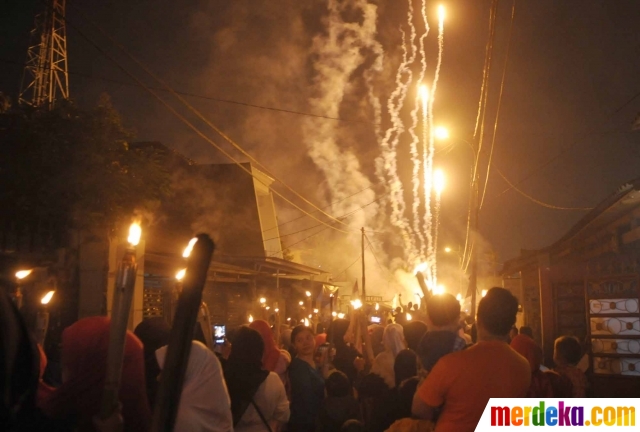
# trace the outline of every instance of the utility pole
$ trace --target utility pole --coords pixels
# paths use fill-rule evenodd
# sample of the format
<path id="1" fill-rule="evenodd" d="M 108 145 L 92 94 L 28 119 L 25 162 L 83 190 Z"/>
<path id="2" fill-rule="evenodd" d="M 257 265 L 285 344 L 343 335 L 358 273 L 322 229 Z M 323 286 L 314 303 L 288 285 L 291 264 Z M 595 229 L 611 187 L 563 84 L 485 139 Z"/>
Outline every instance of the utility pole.
<path id="1" fill-rule="evenodd" d="M 365 231 L 363 226 L 361 229 L 362 236 L 361 245 L 361 249 L 362 259 L 361 257 L 362 265 L 362 285 L 363 301 L 363 305 L 366 300 L 366 288 L 365 267 Z"/>
<path id="2" fill-rule="evenodd" d="M 30 44 L 28 50 L 19 97 L 19 103 L 36 107 L 44 106 L 51 110 L 56 99 L 69 99 L 69 93 L 67 51 L 65 13 L 66 5 L 66 0 L 47 0 L 44 11 L 36 15 L 34 27 L 30 34 Z"/>

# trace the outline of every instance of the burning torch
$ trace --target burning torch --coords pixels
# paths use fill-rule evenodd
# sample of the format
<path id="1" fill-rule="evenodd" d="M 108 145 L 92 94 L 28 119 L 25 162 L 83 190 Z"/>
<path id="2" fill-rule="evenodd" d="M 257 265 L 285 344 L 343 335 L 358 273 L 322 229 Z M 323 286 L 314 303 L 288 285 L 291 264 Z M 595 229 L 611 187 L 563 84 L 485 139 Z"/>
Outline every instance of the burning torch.
<path id="1" fill-rule="evenodd" d="M 103 393 L 100 414 L 101 419 L 109 418 L 118 408 L 118 399 L 126 339 L 126 335 L 137 272 L 136 249 L 141 237 L 141 226 L 137 223 L 133 223 L 129 228 L 128 244 L 121 262 L 118 267 L 113 298 L 113 304 L 110 328 L 107 362 L 107 371 Z"/>
<path id="2" fill-rule="evenodd" d="M 22 294 L 21 281 L 27 277 L 31 274 L 33 270 L 29 269 L 30 270 L 20 270 L 15 273 L 15 276 L 18 282 L 17 281 L 16 289 L 12 296 L 15 305 L 18 310 L 20 310 L 22 306 L 23 296 Z"/>
<path id="3" fill-rule="evenodd" d="M 42 346 L 44 346 L 46 335 L 48 328 L 50 315 L 47 307 L 53 296 L 55 291 L 51 290 L 44 295 L 41 299 L 42 309 L 37 312 L 36 323 L 36 342 Z"/>
<path id="4" fill-rule="evenodd" d="M 202 294 L 214 249 L 214 242 L 205 234 L 199 234 L 193 243 L 189 256 L 183 284 L 183 288 L 178 301 L 173 324 L 170 334 L 163 372 L 161 376 L 151 430 L 155 432 L 166 431 L 173 431 L 187 365 L 191 349 L 194 328 L 197 320 L 202 301 Z"/>

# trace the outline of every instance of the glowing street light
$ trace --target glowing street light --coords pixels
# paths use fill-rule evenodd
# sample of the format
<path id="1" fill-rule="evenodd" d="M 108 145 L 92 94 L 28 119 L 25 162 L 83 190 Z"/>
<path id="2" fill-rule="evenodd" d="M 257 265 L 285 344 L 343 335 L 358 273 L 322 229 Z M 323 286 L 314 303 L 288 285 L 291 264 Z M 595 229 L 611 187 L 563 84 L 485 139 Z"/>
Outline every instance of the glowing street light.
<path id="1" fill-rule="evenodd" d="M 33 270 L 29 269 L 30 270 L 22 270 L 18 271 L 15 273 L 15 277 L 20 280 L 25 278 L 31 274 Z"/>
<path id="2" fill-rule="evenodd" d="M 363 305 L 362 301 L 359 299 L 355 299 L 357 300 L 351 301 L 352 307 L 353 305 L 354 310 L 360 309 Z"/>
<path id="3" fill-rule="evenodd" d="M 379 309 L 379 305 L 377 302 L 375 305 L 375 310 L 378 311 Z"/>
<path id="4" fill-rule="evenodd" d="M 332 312 L 332 316 L 335 317 L 339 316 L 338 315 L 337 312 L 333 311 L 335 312 Z"/>
<path id="5" fill-rule="evenodd" d="M 434 176 L 433 180 L 434 188 L 437 194 L 441 194 L 444 189 L 445 185 L 445 179 L 444 172 L 440 169 L 435 169 L 434 172 L 433 176 Z"/>
<path id="6" fill-rule="evenodd" d="M 311 297 L 311 292 L 310 291 L 306 291 L 306 293 L 305 293 L 307 297 Z"/>
<path id="7" fill-rule="evenodd" d="M 447 253 L 450 253 L 452 251 L 451 247 L 445 247 L 444 251 Z"/>
<path id="8" fill-rule="evenodd" d="M 255 320 L 254 319 L 252 315 L 249 315 L 248 322 L 251 323 Z"/>
<path id="9" fill-rule="evenodd" d="M 318 309 L 313 309 L 313 313 L 316 314 L 318 313 Z"/>
<path id="10" fill-rule="evenodd" d="M 279 308 L 275 308 L 274 311 L 275 313 L 279 313 Z"/>
<path id="11" fill-rule="evenodd" d="M 50 291 L 44 295 L 41 300 L 41 304 L 46 305 L 50 302 L 55 292 L 56 291 Z"/>
<path id="12" fill-rule="evenodd" d="M 266 308 L 267 312 L 268 311 L 271 309 L 268 305 Z"/>
<path id="13" fill-rule="evenodd" d="M 261 304 L 265 304 L 266 302 L 266 298 L 262 297 L 259 299 L 259 301 Z"/>
<path id="14" fill-rule="evenodd" d="M 442 126 L 437 126 L 434 130 L 434 137 L 439 140 L 446 140 L 450 138 L 449 132 L 447 128 Z"/>
<path id="15" fill-rule="evenodd" d="M 338 313 L 338 317 L 339 319 L 343 319 L 345 318 L 345 314 L 343 313 Z"/>
<path id="16" fill-rule="evenodd" d="M 304 302 L 303 301 L 299 301 L 299 305 L 302 306 L 304 305 Z"/>

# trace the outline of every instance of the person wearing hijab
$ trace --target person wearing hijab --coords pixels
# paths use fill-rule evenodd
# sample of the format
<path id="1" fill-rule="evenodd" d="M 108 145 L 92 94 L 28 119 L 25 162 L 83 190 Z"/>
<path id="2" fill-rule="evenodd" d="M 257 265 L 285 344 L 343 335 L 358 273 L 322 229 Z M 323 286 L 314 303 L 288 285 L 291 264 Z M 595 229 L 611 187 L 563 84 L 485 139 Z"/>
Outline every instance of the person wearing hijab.
<path id="1" fill-rule="evenodd" d="M 313 432 L 316 428 L 316 420 L 319 414 L 324 396 L 324 379 L 322 374 L 318 369 L 314 360 L 315 348 L 315 336 L 311 328 L 300 325 L 293 329 L 291 337 L 296 356 L 293 360 L 289 369 L 289 376 L 291 384 L 291 416 L 288 426 L 289 432 Z"/>
<path id="2" fill-rule="evenodd" d="M 270 372 L 275 372 L 281 379 L 284 384 L 287 380 L 286 372 L 291 362 L 291 356 L 287 351 L 278 349 L 273 334 L 269 325 L 265 320 L 256 320 L 249 325 L 250 328 L 255 330 L 261 335 L 264 345 L 264 353 L 262 357 L 262 365 L 264 369 Z"/>
<path id="3" fill-rule="evenodd" d="M 360 357 L 360 353 L 351 345 L 345 342 L 344 338 L 349 326 L 350 322 L 343 319 L 337 319 L 331 323 L 327 337 L 327 341 L 334 346 L 335 352 L 332 363 L 335 368 L 347 375 L 351 384 L 354 384 L 358 375 L 358 369 L 354 363 L 357 358 Z"/>
<path id="4" fill-rule="evenodd" d="M 134 334 L 139 338 L 143 345 L 144 351 L 145 373 L 147 396 L 151 407 L 154 407 L 159 380 L 160 369 L 156 357 L 156 350 L 168 344 L 169 339 L 170 327 L 162 317 L 154 317 L 142 321 L 134 330 Z"/>
<path id="5" fill-rule="evenodd" d="M 511 348 L 517 352 L 529 362 L 531 370 L 531 384 L 526 397 L 533 398 L 554 398 L 553 379 L 549 373 L 542 372 L 540 369 L 542 358 L 542 350 L 536 344 L 534 340 L 527 336 L 522 334 L 518 334 L 513 337 L 510 344 Z"/>
<path id="6" fill-rule="evenodd" d="M 371 372 L 382 377 L 389 388 L 396 388 L 394 369 L 394 365 L 395 359 L 399 352 L 406 348 L 406 344 L 404 338 L 403 326 L 399 324 L 390 324 L 385 329 L 383 335 L 383 343 L 386 350 L 375 357 Z"/>
<path id="7" fill-rule="evenodd" d="M 263 359 L 265 351 L 264 336 L 257 331 L 249 327 L 240 327 L 233 340 L 231 353 L 225 371 L 225 378 L 229 391 L 234 430 L 236 432 L 255 432 L 276 431 L 290 419 L 289 403 L 284 386 L 278 374 L 265 368 Z"/>
<path id="8" fill-rule="evenodd" d="M 221 365 L 215 354 L 199 341 L 192 341 L 191 349 L 185 374 L 174 430 L 182 432 L 232 432 L 233 428 L 229 397 L 223 376 Z M 164 346 L 156 351 L 156 356 L 159 366 L 163 369 L 168 347 Z"/>
<path id="9" fill-rule="evenodd" d="M 61 358 L 63 382 L 61 386 L 38 401 L 39 406 L 46 415 L 54 419 L 62 419 L 68 421 L 72 429 L 82 431 L 94 431 L 93 417 L 99 414 L 107 367 L 107 354 L 109 341 L 110 319 L 106 317 L 96 316 L 81 319 L 64 330 L 62 334 L 62 349 Z M 144 375 L 143 345 L 132 332 L 126 333 L 121 385 L 119 393 L 119 400 L 122 405 L 122 417 L 124 421 L 124 431 L 149 431 L 151 420 L 151 412 L 146 394 Z"/>

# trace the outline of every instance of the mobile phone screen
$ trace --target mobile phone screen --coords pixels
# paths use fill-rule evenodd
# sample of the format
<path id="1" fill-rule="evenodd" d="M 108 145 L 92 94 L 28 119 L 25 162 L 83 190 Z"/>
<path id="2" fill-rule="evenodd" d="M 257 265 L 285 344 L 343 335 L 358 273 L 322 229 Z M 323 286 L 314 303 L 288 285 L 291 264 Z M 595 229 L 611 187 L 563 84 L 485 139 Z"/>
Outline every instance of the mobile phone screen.
<path id="1" fill-rule="evenodd" d="M 380 324 L 381 322 L 381 317 L 371 316 L 370 318 L 370 322 L 376 324 Z"/>
<path id="2" fill-rule="evenodd" d="M 224 325 L 214 325 L 214 343 L 217 344 L 224 344 L 226 335 L 226 326 Z"/>

